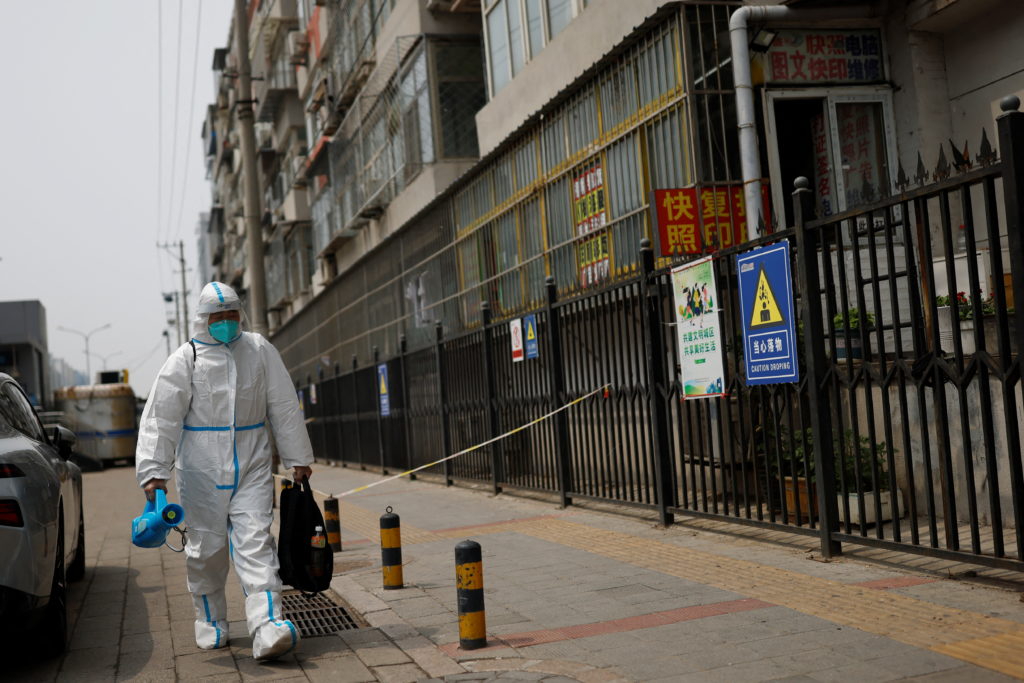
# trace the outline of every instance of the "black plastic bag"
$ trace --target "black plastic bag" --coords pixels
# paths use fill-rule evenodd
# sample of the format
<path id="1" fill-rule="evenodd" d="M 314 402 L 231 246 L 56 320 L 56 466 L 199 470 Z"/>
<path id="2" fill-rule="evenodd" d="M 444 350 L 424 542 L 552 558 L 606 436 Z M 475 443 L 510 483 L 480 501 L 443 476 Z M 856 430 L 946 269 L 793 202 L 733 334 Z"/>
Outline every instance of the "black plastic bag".
<path id="1" fill-rule="evenodd" d="M 295 485 L 282 490 L 280 497 L 280 535 L 278 543 L 278 554 L 280 565 L 280 577 L 283 583 L 308 593 L 316 593 L 328 589 L 333 573 L 333 550 L 325 543 L 323 548 L 314 547 L 313 542 L 317 526 L 324 528 L 323 517 L 307 481 L 303 480 Z"/>

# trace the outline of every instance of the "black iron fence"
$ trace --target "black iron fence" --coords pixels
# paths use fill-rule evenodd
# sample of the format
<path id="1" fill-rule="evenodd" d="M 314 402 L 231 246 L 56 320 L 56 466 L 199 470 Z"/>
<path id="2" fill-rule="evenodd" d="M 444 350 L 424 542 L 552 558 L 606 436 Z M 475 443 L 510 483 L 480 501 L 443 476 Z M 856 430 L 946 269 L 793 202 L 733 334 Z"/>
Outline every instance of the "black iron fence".
<path id="1" fill-rule="evenodd" d="M 953 169 L 941 159 L 932 184 L 920 163 L 917 189 L 911 190 L 900 168 L 899 193 L 842 214 L 810 220 L 814 202 L 806 180 L 797 180 L 794 196 L 795 227 L 716 254 L 714 270 L 722 317 L 727 389 L 723 398 L 682 400 L 670 269 L 657 267 L 649 242 L 642 245 L 638 277 L 565 301 L 557 301 L 556 283 L 548 278 L 546 306 L 535 312 L 540 356 L 517 363 L 511 358 L 508 320 L 494 321 L 485 303 L 480 328 L 447 339 L 439 322 L 434 346 L 407 353 L 403 338 L 398 356 L 341 372 L 303 388 L 310 432 L 318 457 L 388 471 L 412 468 L 497 437 L 598 389 L 597 395 L 542 422 L 434 468 L 448 485 L 459 480 L 485 482 L 496 491 L 511 487 L 556 492 L 567 505 L 574 498 L 593 498 L 653 508 L 667 525 L 677 514 L 720 518 L 818 536 L 826 556 L 840 551 L 840 543 L 867 544 L 1024 570 L 1024 480 L 1020 423 L 1024 417 L 1018 344 L 1024 333 L 1013 304 L 1024 296 L 1021 199 L 1024 195 L 1024 116 L 1009 99 L 998 122 L 1001 159 L 984 143 L 976 161 L 955 151 Z M 747 386 L 735 256 L 753 247 L 789 239 L 797 294 L 800 383 Z"/>

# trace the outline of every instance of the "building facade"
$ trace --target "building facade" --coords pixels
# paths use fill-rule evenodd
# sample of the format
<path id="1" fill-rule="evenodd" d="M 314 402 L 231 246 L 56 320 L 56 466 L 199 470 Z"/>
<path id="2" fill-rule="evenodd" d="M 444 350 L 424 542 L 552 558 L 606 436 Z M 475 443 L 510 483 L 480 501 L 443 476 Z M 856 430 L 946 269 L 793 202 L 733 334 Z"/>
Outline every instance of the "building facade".
<path id="1" fill-rule="evenodd" d="M 49 393 L 53 388 L 50 381 L 46 318 L 46 311 L 40 301 L 0 301 L 0 371 L 9 374 L 20 383 L 34 406 L 42 406 L 49 398 Z"/>
<path id="2" fill-rule="evenodd" d="M 489 302 L 494 319 L 513 317 L 541 305 L 546 277 L 554 277 L 561 297 L 576 295 L 637 273 L 640 239 L 652 239 L 662 263 L 689 259 L 748 239 L 747 219 L 729 31 L 730 15 L 745 3 L 593 0 L 262 1 L 250 6 L 251 54 L 256 90 L 268 297 L 272 334 L 297 382 L 351 360 L 393 355 L 403 335 L 411 349 L 432 343 L 435 320 L 451 335 L 481 324 L 481 302 Z M 807 176 L 816 190 L 818 214 L 834 215 L 898 191 L 914 174 L 979 154 L 982 131 L 993 142 L 998 98 L 1024 87 L 1012 36 L 1024 15 L 1008 3 L 922 0 L 857 5 L 807 1 L 782 3 L 788 15 L 751 22 L 746 28 L 753 85 L 763 233 L 792 221 L 788 198 L 794 177 Z M 219 101 L 210 107 L 205 134 L 213 196 L 208 229 L 214 275 L 246 289 L 239 157 L 234 122 L 231 45 L 214 55 Z M 653 201 L 658 191 L 679 190 L 660 208 Z"/>

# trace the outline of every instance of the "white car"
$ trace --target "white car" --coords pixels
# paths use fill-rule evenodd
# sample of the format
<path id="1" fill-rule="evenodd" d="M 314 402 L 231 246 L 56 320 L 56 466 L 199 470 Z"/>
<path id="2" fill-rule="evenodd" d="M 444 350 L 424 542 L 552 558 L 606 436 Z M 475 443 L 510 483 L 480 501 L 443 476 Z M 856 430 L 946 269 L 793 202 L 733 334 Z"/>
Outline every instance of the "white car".
<path id="1" fill-rule="evenodd" d="M 67 582 L 82 578 L 85 571 L 85 527 L 82 512 L 82 476 L 80 468 L 69 460 L 74 443 L 74 434 L 63 427 L 55 427 L 49 436 L 21 388 L 10 376 L 0 372 L 0 559 L 0 627 L 15 628 L 21 633 L 37 628 L 36 642 L 52 655 L 62 652 L 67 646 Z"/>

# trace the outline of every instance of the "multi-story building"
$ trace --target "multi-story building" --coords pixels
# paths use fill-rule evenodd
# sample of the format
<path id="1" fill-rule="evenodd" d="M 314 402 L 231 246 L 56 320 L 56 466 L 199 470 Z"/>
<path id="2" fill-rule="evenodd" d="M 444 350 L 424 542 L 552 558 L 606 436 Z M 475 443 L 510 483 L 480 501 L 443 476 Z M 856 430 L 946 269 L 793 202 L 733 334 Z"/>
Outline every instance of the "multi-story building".
<path id="1" fill-rule="evenodd" d="M 735 88 L 729 21 L 740 2 L 665 2 L 661 0 L 336 0 L 263 1 L 251 3 L 250 46 L 256 90 L 271 330 L 296 378 L 306 379 L 323 366 L 394 352 L 401 334 L 412 348 L 430 343 L 435 319 L 451 333 L 480 324 L 480 303 L 487 300 L 496 319 L 538 306 L 546 277 L 553 276 L 563 297 L 636 273 L 640 239 L 652 238 L 659 256 L 669 261 L 715 250 L 790 221 L 788 196 L 794 176 L 811 178 L 820 214 L 836 213 L 894 191 L 919 168 L 935 168 L 940 150 L 951 165 L 967 139 L 970 154 L 978 151 L 982 129 L 994 141 L 995 98 L 1024 87 L 1007 31 L 1024 23 L 1024 13 L 1002 2 L 901 0 L 882 7 L 806 1 L 782 3 L 766 15 L 753 15 L 741 31 L 753 88 Z M 213 193 L 211 256 L 217 275 L 246 289 L 240 163 L 234 132 L 231 46 L 214 54 L 219 99 L 208 115 L 206 139 Z M 651 198 L 658 189 L 684 189 L 671 230 L 661 225 Z M 755 94 L 742 126 L 755 133 L 745 140 L 738 132 L 738 91 Z M 743 186 L 763 187 L 756 213 L 747 211 Z M 744 171 L 744 158 L 757 160 L 756 178 Z"/>
<path id="2" fill-rule="evenodd" d="M 47 336 L 46 311 L 41 302 L 33 300 L 0 302 L 0 371 L 11 375 L 21 384 L 33 405 L 40 406 L 49 400 L 49 394 L 53 387 L 50 383 L 49 360 Z"/>

